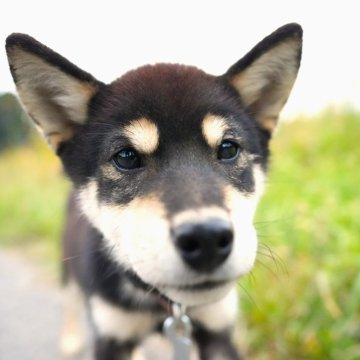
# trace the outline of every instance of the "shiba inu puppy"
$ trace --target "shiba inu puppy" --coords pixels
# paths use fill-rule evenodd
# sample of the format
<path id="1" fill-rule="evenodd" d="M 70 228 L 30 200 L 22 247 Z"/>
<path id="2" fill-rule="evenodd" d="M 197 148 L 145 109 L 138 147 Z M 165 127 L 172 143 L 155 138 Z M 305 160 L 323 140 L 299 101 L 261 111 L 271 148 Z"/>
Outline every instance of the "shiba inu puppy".
<path id="1" fill-rule="evenodd" d="M 212 76 L 194 67 L 171 64 L 147 65 L 127 73 L 110 84 L 103 83 L 42 44 L 25 34 L 13 34 L 8 37 L 6 47 L 11 71 L 21 100 L 29 115 L 61 160 L 73 187 L 70 199 L 64 239 L 64 281 L 69 293 L 82 293 L 95 334 L 95 359 L 129 359 L 135 346 L 147 335 L 160 329 L 169 309 L 167 305 L 175 303 L 184 306 L 193 324 L 192 336 L 195 352 L 200 359 L 240 359 L 239 355 L 231 341 L 231 330 L 236 319 L 237 307 L 236 280 L 252 269 L 257 251 L 257 238 L 253 223 L 254 210 L 263 190 L 269 154 L 268 143 L 295 80 L 300 63 L 302 42 L 302 28 L 296 24 L 289 24 L 280 28 L 263 40 L 221 76 Z M 75 352 L 80 347 L 80 339 L 74 319 L 77 315 L 76 301 L 72 298 L 67 305 L 63 346 L 65 352 Z"/>

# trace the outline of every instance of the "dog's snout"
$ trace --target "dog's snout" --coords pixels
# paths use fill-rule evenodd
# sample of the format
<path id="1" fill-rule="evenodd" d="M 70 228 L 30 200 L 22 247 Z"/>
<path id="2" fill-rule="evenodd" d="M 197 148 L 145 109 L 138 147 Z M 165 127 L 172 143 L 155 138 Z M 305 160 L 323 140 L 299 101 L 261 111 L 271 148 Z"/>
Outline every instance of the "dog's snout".
<path id="1" fill-rule="evenodd" d="M 193 269 L 200 272 L 209 272 L 214 270 L 224 262 L 231 253 L 233 244 L 233 231 L 231 225 L 227 222 L 220 219 L 212 219 L 203 223 L 187 223 L 179 225 L 174 230 L 174 238 L 176 247 L 185 263 L 189 265 Z"/>

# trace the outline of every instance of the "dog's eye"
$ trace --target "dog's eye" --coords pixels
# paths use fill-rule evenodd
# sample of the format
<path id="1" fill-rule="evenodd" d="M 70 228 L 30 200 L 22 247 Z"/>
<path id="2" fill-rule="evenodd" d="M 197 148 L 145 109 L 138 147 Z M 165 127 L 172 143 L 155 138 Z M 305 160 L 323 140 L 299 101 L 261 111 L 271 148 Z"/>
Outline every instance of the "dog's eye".
<path id="1" fill-rule="evenodd" d="M 141 158 L 135 150 L 131 148 L 124 148 L 115 154 L 112 159 L 116 167 L 120 170 L 129 170 L 138 168 L 142 166 Z"/>
<path id="2" fill-rule="evenodd" d="M 240 149 L 239 145 L 231 141 L 223 141 L 220 145 L 218 149 L 217 158 L 220 160 L 233 160 L 238 157 L 240 150 Z"/>

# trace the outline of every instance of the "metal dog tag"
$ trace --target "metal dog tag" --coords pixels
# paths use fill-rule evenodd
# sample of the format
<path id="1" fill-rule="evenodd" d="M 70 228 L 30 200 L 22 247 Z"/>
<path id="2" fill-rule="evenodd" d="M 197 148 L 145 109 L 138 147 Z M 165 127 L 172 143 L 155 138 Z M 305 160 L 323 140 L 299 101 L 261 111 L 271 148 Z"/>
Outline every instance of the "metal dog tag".
<path id="1" fill-rule="evenodd" d="M 177 317 L 175 316 L 170 316 L 164 321 L 163 330 L 165 334 L 173 344 L 174 354 L 173 360 L 189 360 L 191 351 L 192 344 L 191 337 L 191 322 L 189 316 L 182 314 Z"/>

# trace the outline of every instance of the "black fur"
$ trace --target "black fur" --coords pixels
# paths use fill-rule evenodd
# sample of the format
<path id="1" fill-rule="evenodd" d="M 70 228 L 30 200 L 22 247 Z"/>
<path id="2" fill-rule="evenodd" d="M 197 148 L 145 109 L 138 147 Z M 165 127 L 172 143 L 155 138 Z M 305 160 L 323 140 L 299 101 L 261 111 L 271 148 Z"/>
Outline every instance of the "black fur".
<path id="1" fill-rule="evenodd" d="M 265 38 L 248 53 L 241 59 L 231 67 L 224 76 L 229 79 L 233 76 L 237 74 L 249 66 L 264 53 L 278 44 L 288 39 L 295 39 L 301 41 L 303 32 L 301 26 L 295 23 L 291 23 L 283 26 L 278 29 L 274 32 Z M 297 57 L 298 65 L 300 65 L 301 55 L 301 49 L 300 47 Z"/>
<path id="2" fill-rule="evenodd" d="M 226 331 L 219 333 L 212 332 L 207 330 L 202 327 L 195 327 L 194 334 L 193 333 L 194 338 L 199 345 L 201 359 L 219 359 L 238 360 L 242 359 L 234 347 L 231 341 L 231 335 L 230 331 Z"/>
<path id="3" fill-rule="evenodd" d="M 130 360 L 131 353 L 137 343 L 131 342 L 119 343 L 113 339 L 98 337 L 95 344 L 95 358 L 103 360 Z"/>
<path id="4" fill-rule="evenodd" d="M 86 82 L 96 84 L 98 85 L 103 84 L 97 80 L 90 74 L 84 71 L 60 55 L 30 36 L 25 34 L 19 33 L 12 33 L 6 40 L 6 48 L 7 52 L 11 52 L 11 49 L 15 47 L 20 48 L 26 52 L 33 54 L 40 57 L 41 59 L 45 60 L 48 64 L 53 65 L 62 71 L 78 79 Z M 18 78 L 17 80 L 16 74 L 13 68 L 10 63 L 11 72 L 14 79 L 15 83 L 18 83 Z"/>
<path id="5" fill-rule="evenodd" d="M 215 206 L 225 208 L 224 189 L 229 184 L 245 196 L 255 192 L 254 164 L 265 171 L 268 164 L 270 132 L 254 119 L 254 113 L 244 105 L 241 93 L 232 83 L 232 79 L 249 67 L 262 55 L 285 40 L 294 39 L 298 41 L 297 68 L 300 62 L 302 29 L 298 24 L 289 24 L 279 29 L 266 38 L 222 76 L 212 76 L 194 67 L 169 64 L 148 65 L 129 72 L 110 84 L 105 85 L 64 58 L 27 35 L 15 34 L 8 37 L 6 45 L 12 74 L 17 85 L 21 84 L 14 62 L 19 60 L 13 57 L 13 52 L 19 49 L 35 56 L 95 90 L 86 105 L 87 113 L 84 124 L 73 124 L 74 133 L 71 138 L 64 138 L 56 150 L 75 189 L 70 198 L 64 237 L 64 283 L 77 282 L 89 299 L 94 294 L 99 295 L 109 303 L 127 311 L 150 311 L 161 316 L 153 331 L 159 331 L 168 309 L 169 300 L 155 288 L 144 282 L 135 271 L 115 262 L 101 232 L 82 215 L 76 200 L 79 190 L 92 179 L 97 179 L 97 199 L 102 203 L 124 207 L 132 200 L 150 194 L 156 194 L 165 208 L 169 223 L 174 216 L 184 210 Z M 147 118 L 154 122 L 159 132 L 159 145 L 151 155 L 141 154 L 143 167 L 119 174 L 112 164 L 113 155 L 118 151 L 131 145 L 128 138 L 120 131 L 134 120 L 141 118 Z M 217 115 L 227 120 L 232 138 L 238 143 L 243 158 L 235 163 L 220 162 L 215 151 L 208 144 L 202 133 L 202 123 L 207 114 Z M 201 360 L 223 359 L 240 360 L 239 356 L 230 339 L 230 328 L 218 333 L 209 330 L 199 323 L 194 323 L 193 338 L 199 346 Z M 115 339 L 97 334 L 95 349 L 96 360 L 126 359 L 140 339 L 136 338 L 121 343 Z M 198 287 L 209 288 L 214 284 L 204 282 Z M 191 286 L 180 289 L 190 292 L 194 290 Z"/>
<path id="6" fill-rule="evenodd" d="M 170 215 L 190 207 L 223 204 L 221 188 L 229 182 L 243 192 L 250 193 L 254 190 L 254 181 L 252 173 L 248 168 L 238 169 L 226 165 L 219 165 L 209 147 L 201 136 L 201 121 L 208 112 L 226 117 L 231 120 L 237 136 L 242 142 L 243 149 L 256 156 L 262 167 L 266 164 L 266 148 L 262 147 L 257 125 L 244 113 L 240 98 L 224 80 L 206 74 L 194 68 L 176 65 L 158 65 L 141 68 L 128 74 L 106 87 L 94 97 L 91 103 L 88 123 L 86 127 L 80 129 L 69 143 L 64 144 L 59 154 L 63 161 L 66 171 L 77 186 L 81 186 L 87 179 L 95 176 L 98 168 L 109 161 L 114 151 L 126 145 L 116 129 L 126 126 L 130 120 L 140 117 L 147 117 L 155 120 L 161 134 L 160 138 L 164 140 L 155 154 L 145 160 L 148 166 L 157 169 L 156 177 L 144 170 L 121 177 L 118 181 L 102 179 L 100 183 L 99 196 L 103 201 L 119 204 L 125 204 L 138 196 L 156 191 L 160 195 Z M 82 253 L 83 260 L 77 258 L 66 262 L 65 267 L 78 264 L 78 278 L 83 279 L 84 290 L 89 294 L 97 293 L 110 302 L 125 309 L 164 312 L 160 305 L 158 292 L 151 293 L 134 274 L 130 274 L 117 265 L 115 265 L 102 247 L 101 235 L 88 224 L 89 235 L 81 238 L 85 244 Z M 228 335 L 208 332 L 199 328 L 195 337 L 201 349 L 201 359 L 208 360 L 221 354 L 230 360 L 237 360 L 238 356 Z M 97 360 L 107 359 L 109 355 L 102 355 L 115 349 L 123 349 L 113 338 L 96 342 Z M 121 286 L 124 281 L 131 281 L 136 286 L 144 291 L 144 302 L 132 301 L 131 294 L 121 293 Z M 186 188 L 180 185 L 185 181 L 188 185 Z M 70 220 L 78 212 L 70 213 Z M 70 252 L 65 258 L 72 257 L 74 253 Z M 80 261 L 86 262 L 83 266 L 79 266 Z M 217 353 L 212 350 L 216 343 Z M 73 244 L 74 239 L 65 241 Z M 179 154 L 175 158 L 173 152 Z M 80 275 L 85 271 L 86 276 Z M 102 153 L 99 149 L 106 149 Z"/>

